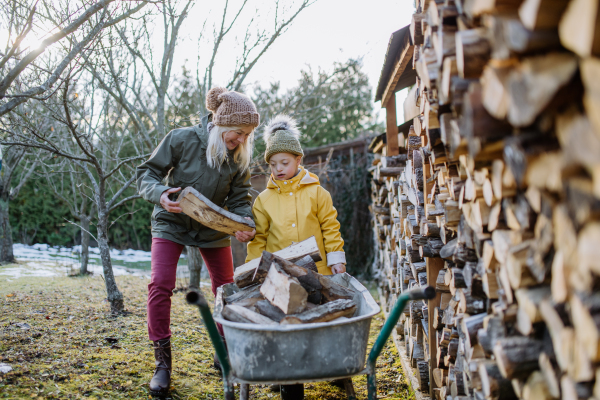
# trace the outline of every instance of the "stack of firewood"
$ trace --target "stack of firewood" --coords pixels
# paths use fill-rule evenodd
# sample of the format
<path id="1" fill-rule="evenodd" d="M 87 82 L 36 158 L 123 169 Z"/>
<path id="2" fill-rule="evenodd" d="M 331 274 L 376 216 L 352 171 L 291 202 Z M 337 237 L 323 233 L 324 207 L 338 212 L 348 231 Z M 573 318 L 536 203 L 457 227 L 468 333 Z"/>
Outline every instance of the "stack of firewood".
<path id="1" fill-rule="evenodd" d="M 285 248 L 274 254 L 264 251 L 261 257 L 241 266 L 235 271 L 234 280 L 236 287 L 235 293 L 224 298 L 223 317 L 228 320 L 236 322 L 273 325 L 278 324 L 296 324 L 325 322 L 351 317 L 356 313 L 357 305 L 354 299 L 355 291 L 337 283 L 329 277 L 319 274 L 315 262 L 321 260 L 319 249 L 314 236 L 304 241 Z"/>
<path id="2" fill-rule="evenodd" d="M 437 399 L 600 399 L 600 172 L 600 58 L 600 8 L 598 0 L 466 0 L 417 1 L 410 29 L 417 80 L 404 109 L 420 109 L 397 157 L 379 156 L 372 185 L 374 233 L 378 249 L 378 267 L 381 291 L 389 306 L 401 292 L 414 286 L 435 285 L 439 297 L 427 304 L 416 302 L 407 309 L 400 331 L 423 391 L 430 391 Z"/>

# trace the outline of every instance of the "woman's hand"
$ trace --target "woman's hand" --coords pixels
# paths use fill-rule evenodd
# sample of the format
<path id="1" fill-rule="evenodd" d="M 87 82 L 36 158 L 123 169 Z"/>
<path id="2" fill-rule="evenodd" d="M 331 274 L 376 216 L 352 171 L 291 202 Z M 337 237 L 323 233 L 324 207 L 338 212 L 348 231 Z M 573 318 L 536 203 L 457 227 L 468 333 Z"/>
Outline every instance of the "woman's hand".
<path id="1" fill-rule="evenodd" d="M 161 194 L 160 201 L 161 206 L 167 211 L 173 213 L 181 213 L 183 208 L 180 208 L 179 202 L 175 202 L 170 200 L 168 196 L 172 193 L 175 193 L 181 190 L 180 186 L 177 188 L 172 188 L 165 191 Z"/>
<path id="2" fill-rule="evenodd" d="M 339 263 L 331 266 L 331 269 L 333 274 L 337 274 L 346 272 L 346 268 L 345 264 L 341 263 Z"/>
<path id="3" fill-rule="evenodd" d="M 244 231 L 239 231 L 235 232 L 235 236 L 237 240 L 244 243 L 247 242 L 251 241 L 254 237 L 256 233 L 255 229 L 250 232 Z M 248 217 L 245 217 L 245 219 L 252 221 L 252 219 Z"/>

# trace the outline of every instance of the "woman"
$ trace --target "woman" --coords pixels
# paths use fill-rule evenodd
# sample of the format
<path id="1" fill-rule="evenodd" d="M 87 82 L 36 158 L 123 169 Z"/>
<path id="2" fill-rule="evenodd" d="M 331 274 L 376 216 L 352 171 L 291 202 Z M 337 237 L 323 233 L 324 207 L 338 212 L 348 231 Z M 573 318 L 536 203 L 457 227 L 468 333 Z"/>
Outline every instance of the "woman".
<path id="1" fill-rule="evenodd" d="M 149 338 L 154 344 L 156 369 L 150 384 L 151 393 L 160 395 L 168 393 L 171 378 L 170 313 L 172 291 L 175 287 L 177 262 L 185 245 L 198 247 L 210 275 L 213 294 L 219 286 L 233 281 L 233 263 L 229 235 L 204 226 L 182 213 L 179 203 L 172 200 L 183 187 L 192 186 L 216 204 L 248 219 L 252 219 L 249 169 L 252 153 L 253 130 L 259 125 L 259 115 L 252 100 L 240 93 L 216 87 L 207 92 L 206 107 L 211 113 L 203 118 L 198 126 L 176 129 L 168 133 L 147 161 L 137 168 L 137 179 L 138 191 L 143 198 L 155 204 L 152 219 L 151 275 L 147 305 Z M 239 241 L 248 242 L 254 237 L 255 232 L 240 232 L 234 234 Z"/>

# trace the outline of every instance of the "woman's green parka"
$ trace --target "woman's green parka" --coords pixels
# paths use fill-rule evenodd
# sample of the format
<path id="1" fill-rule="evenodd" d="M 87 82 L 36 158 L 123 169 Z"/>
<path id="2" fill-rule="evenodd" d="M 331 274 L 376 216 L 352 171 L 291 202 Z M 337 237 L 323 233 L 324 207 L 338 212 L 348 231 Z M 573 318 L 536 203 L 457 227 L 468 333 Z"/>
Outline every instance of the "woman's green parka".
<path id="1" fill-rule="evenodd" d="M 137 167 L 137 185 L 139 193 L 143 198 L 155 205 L 152 217 L 152 237 L 168 239 L 180 244 L 205 248 L 225 247 L 230 245 L 229 235 L 206 227 L 182 213 L 177 214 L 168 212 L 160 205 L 161 194 L 170 188 L 192 186 L 216 204 L 240 216 L 252 218 L 249 171 L 241 172 L 238 165 L 233 162 L 230 151 L 229 158 L 221 167 L 220 171 L 207 165 L 206 151 L 208 142 L 208 125 L 211 114 L 202 118 L 200 125 L 172 130 L 168 133 L 147 161 Z"/>

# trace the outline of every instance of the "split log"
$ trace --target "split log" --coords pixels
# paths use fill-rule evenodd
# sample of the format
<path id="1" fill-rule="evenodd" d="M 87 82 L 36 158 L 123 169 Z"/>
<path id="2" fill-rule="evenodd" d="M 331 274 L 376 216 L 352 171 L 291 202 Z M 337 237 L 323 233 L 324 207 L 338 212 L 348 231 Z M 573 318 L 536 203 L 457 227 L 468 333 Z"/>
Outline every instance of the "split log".
<path id="1" fill-rule="evenodd" d="M 234 281 L 240 289 L 253 283 L 260 282 L 260 275 L 264 279 L 269 271 L 270 265 L 260 267 L 262 257 L 250 261 L 236 268 L 234 275 Z M 303 258 L 308 255 L 315 261 L 321 261 L 320 251 L 314 236 L 313 236 L 301 242 L 294 244 L 272 254 L 274 254 L 286 260 L 295 260 Z"/>
<path id="2" fill-rule="evenodd" d="M 478 372 L 481 383 L 483 393 L 486 398 L 493 398 L 509 400 L 518 398 L 515 393 L 510 380 L 503 377 L 495 361 L 490 360 L 486 360 L 478 363 Z"/>
<path id="3" fill-rule="evenodd" d="M 307 255 L 302 258 L 298 259 L 291 259 L 288 261 L 292 262 L 298 266 L 311 270 L 316 273 L 318 273 L 318 268 L 315 262 L 311 256 Z"/>
<path id="4" fill-rule="evenodd" d="M 250 232 L 255 229 L 255 225 L 252 220 L 248 220 L 240 216 L 223 209 L 215 204 L 192 187 L 187 187 L 181 191 L 177 200 L 180 204 L 180 206 L 185 214 L 204 225 L 212 229 L 232 235 L 239 231 L 245 231 Z"/>
<path id="5" fill-rule="evenodd" d="M 528 29 L 533 30 L 556 29 L 568 3 L 567 1 L 557 0 L 524 0 L 519 9 L 519 16 L 524 26 Z"/>
<path id="6" fill-rule="evenodd" d="M 524 377 L 538 368 L 538 360 L 543 348 L 543 342 L 527 337 L 506 337 L 498 340 L 494 346 L 494 355 L 501 373 L 504 378 L 510 379 Z"/>
<path id="7" fill-rule="evenodd" d="M 422 392 L 429 392 L 429 361 L 418 361 L 417 364 L 417 373 L 418 371 L 417 377 L 419 384 L 419 390 Z"/>
<path id="8" fill-rule="evenodd" d="M 315 304 L 320 304 L 322 301 L 322 297 L 321 290 L 324 288 L 320 281 L 325 277 L 313 271 L 295 264 L 295 263 L 286 260 L 274 254 L 263 252 L 263 260 L 266 264 L 275 262 L 281 269 L 291 276 L 297 279 L 302 286 L 307 291 L 308 295 L 307 300 Z"/>
<path id="9" fill-rule="evenodd" d="M 287 315 L 282 312 L 279 308 L 273 305 L 267 300 L 260 300 L 254 305 L 257 311 L 261 314 L 273 320 L 273 321 L 280 322 Z"/>
<path id="10" fill-rule="evenodd" d="M 260 289 L 261 294 L 272 304 L 278 307 L 286 314 L 291 314 L 303 311 L 306 307 L 308 293 L 300 284 L 296 278 L 292 277 L 278 268 L 276 263 L 273 263 L 265 280 Z"/>
<path id="11" fill-rule="evenodd" d="M 533 57 L 524 60 L 518 67 L 513 69 L 508 80 L 507 94 L 509 98 L 509 107 L 507 115 L 508 120 L 513 126 L 522 127 L 530 125 L 545 107 L 549 104 L 561 87 L 567 85 L 577 70 L 577 59 L 570 54 L 562 53 L 551 53 L 546 55 Z"/>
<path id="12" fill-rule="evenodd" d="M 559 28 L 559 33 L 561 41 L 564 47 L 574 52 L 581 57 L 600 56 L 600 8 L 597 0 L 575 0 L 570 2 L 560 21 Z"/>
<path id="13" fill-rule="evenodd" d="M 342 299 L 349 300 L 353 299 L 356 293 L 354 290 L 345 287 L 334 282 L 330 277 L 319 275 L 319 281 L 322 287 L 321 292 L 324 299 L 329 302 Z"/>
<path id="14" fill-rule="evenodd" d="M 356 310 L 356 304 L 351 300 L 339 299 L 313 308 L 307 311 L 298 314 L 288 315 L 280 321 L 281 324 L 297 324 L 308 323 L 327 322 L 342 317 L 352 317 Z"/>
<path id="15" fill-rule="evenodd" d="M 455 36 L 456 46 L 456 55 L 457 67 L 460 77 L 464 79 L 470 79 L 479 78 L 484 68 L 490 57 L 490 46 L 484 29 L 473 29 L 457 32 Z"/>
<path id="16" fill-rule="evenodd" d="M 277 324 L 276 322 L 267 317 L 243 307 L 236 305 L 226 305 L 223 309 L 222 314 L 225 319 L 235 322 L 248 323 L 271 325 Z"/>
<path id="17" fill-rule="evenodd" d="M 595 362 L 600 361 L 600 293 L 596 293 L 589 295 L 579 293 L 572 296 L 569 302 L 571 309 L 573 322 L 575 329 L 576 338 L 581 345 L 590 361 Z M 596 243 L 597 247 L 600 243 Z"/>
<path id="18" fill-rule="evenodd" d="M 540 355 L 538 362 L 540 370 L 543 375 L 549 394 L 554 398 L 560 398 L 560 384 L 558 367 L 544 351 Z"/>
<path id="19" fill-rule="evenodd" d="M 252 286 L 246 287 L 235 293 L 223 299 L 226 304 L 233 304 L 242 300 L 254 298 L 262 298 L 262 294 L 260 292 L 260 285 L 256 285 Z"/>

